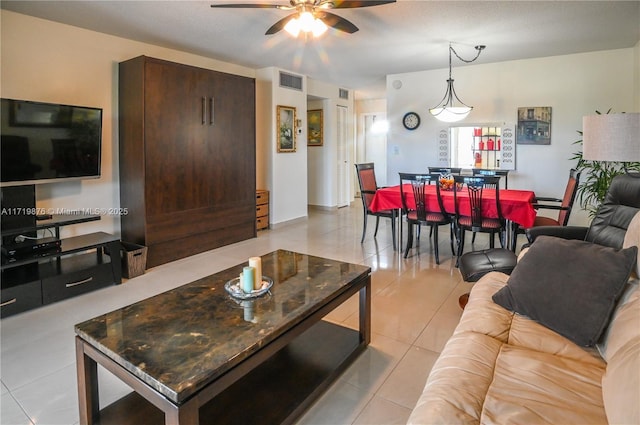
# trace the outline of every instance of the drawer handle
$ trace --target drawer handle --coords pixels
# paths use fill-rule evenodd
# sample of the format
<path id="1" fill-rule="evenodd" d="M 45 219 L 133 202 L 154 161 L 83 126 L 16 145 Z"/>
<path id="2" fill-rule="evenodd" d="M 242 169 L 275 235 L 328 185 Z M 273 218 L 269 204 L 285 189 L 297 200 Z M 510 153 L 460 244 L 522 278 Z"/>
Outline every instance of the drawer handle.
<path id="1" fill-rule="evenodd" d="M 93 277 L 89 277 L 89 278 L 79 281 L 71 283 L 67 283 L 64 287 L 69 288 L 84 284 L 92 281 L 93 279 Z"/>
<path id="2" fill-rule="evenodd" d="M 13 299 L 6 301 L 0 304 L 0 307 L 3 307 L 14 303 L 18 301 L 16 300 L 18 299 L 14 298 Z"/>

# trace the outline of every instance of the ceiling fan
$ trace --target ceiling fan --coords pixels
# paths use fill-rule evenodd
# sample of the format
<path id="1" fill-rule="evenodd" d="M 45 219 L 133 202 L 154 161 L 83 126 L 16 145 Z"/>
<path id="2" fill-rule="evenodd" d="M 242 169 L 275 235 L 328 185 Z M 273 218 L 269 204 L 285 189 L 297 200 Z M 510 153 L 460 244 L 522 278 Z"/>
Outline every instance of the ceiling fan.
<path id="1" fill-rule="evenodd" d="M 311 32 L 316 36 L 320 36 L 329 27 L 351 34 L 359 31 L 358 27 L 348 20 L 327 11 L 327 9 L 335 9 L 369 7 L 393 3 L 397 0 L 289 0 L 289 4 L 270 4 L 248 3 L 212 4 L 211 8 L 253 8 L 289 10 L 295 10 L 295 12 L 278 21 L 267 30 L 265 35 L 272 35 L 284 29 L 296 37 L 300 31 Z"/>

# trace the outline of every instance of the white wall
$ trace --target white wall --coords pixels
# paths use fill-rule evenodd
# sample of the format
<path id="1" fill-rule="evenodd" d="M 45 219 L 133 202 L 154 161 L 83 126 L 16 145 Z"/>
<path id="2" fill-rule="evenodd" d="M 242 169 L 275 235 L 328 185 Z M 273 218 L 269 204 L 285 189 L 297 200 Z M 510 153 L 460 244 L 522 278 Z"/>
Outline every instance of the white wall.
<path id="1" fill-rule="evenodd" d="M 491 122 L 516 122 L 517 107 L 534 106 L 550 106 L 552 110 L 551 145 L 517 145 L 516 170 L 509 175 L 509 188 L 534 190 L 539 196 L 562 196 L 569 171 L 577 162 L 570 159 L 579 147 L 572 144 L 581 138 L 577 132 L 582 129 L 582 116 L 612 108 L 616 113 L 637 111 L 638 84 L 636 75 L 638 67 L 636 49 L 625 49 L 498 63 L 461 66 L 454 62 L 453 75 L 456 92 L 462 101 L 475 107 L 468 118 L 455 125 L 476 125 Z M 396 181 L 398 172 L 420 171 L 437 162 L 437 130 L 448 127 L 429 115 L 428 110 L 439 102 L 445 92 L 448 69 L 390 75 L 387 78 L 387 117 L 390 123 L 387 154 L 388 159 L 387 178 L 389 184 Z M 423 120 L 421 126 L 413 131 L 406 131 L 401 123 L 402 115 L 411 110 L 418 112 Z M 585 224 L 589 221 L 586 212 L 572 212 L 570 224 Z M 400 89 L 393 88 L 392 83 L 397 80 L 403 82 Z"/>
<path id="2" fill-rule="evenodd" d="M 10 98 L 97 107 L 103 108 L 103 127 L 102 174 L 100 179 L 38 185 L 36 190 L 37 206 L 43 208 L 59 208 L 70 209 L 119 207 L 118 132 L 118 63 L 140 55 L 145 55 L 215 70 L 251 77 L 255 77 L 255 70 L 187 53 L 107 35 L 11 12 L 0 9 L 2 47 L 1 52 L 1 63 L 0 96 Z M 63 236 L 99 231 L 120 234 L 120 217 L 103 215 L 101 220 L 76 226 L 67 226 L 62 229 Z M 260 109 L 257 109 L 257 122 L 260 123 Z"/>
<path id="3" fill-rule="evenodd" d="M 259 125 L 261 129 L 257 135 L 257 140 L 264 148 L 263 158 L 258 157 L 259 167 L 265 168 L 267 177 L 265 184 L 258 180 L 258 185 L 270 191 L 270 225 L 274 226 L 290 221 L 307 216 L 307 159 L 306 130 L 301 134 L 296 134 L 296 152 L 277 152 L 277 137 L 276 133 L 277 123 L 277 105 L 296 107 L 296 119 L 302 119 L 306 123 L 306 90 L 301 91 L 285 88 L 279 86 L 279 75 L 280 69 L 273 67 L 257 70 L 257 96 L 260 100 L 258 104 L 262 110 L 263 123 Z M 307 87 L 306 77 L 303 76 L 303 87 Z M 290 71 L 284 71 L 296 75 L 300 75 Z"/>
<path id="4" fill-rule="evenodd" d="M 633 92 L 635 97 L 635 111 L 640 111 L 640 41 L 634 46 L 634 88 Z"/>

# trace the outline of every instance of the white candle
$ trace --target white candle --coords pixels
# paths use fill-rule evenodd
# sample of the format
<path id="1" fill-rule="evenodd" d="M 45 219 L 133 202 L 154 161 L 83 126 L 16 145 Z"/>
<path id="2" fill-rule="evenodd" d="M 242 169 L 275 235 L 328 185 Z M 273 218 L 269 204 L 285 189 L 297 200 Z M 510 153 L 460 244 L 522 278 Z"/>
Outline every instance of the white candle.
<path id="1" fill-rule="evenodd" d="M 254 268 L 255 270 L 254 289 L 260 289 L 262 284 L 262 274 L 261 257 L 250 257 L 249 260 L 249 266 Z"/>

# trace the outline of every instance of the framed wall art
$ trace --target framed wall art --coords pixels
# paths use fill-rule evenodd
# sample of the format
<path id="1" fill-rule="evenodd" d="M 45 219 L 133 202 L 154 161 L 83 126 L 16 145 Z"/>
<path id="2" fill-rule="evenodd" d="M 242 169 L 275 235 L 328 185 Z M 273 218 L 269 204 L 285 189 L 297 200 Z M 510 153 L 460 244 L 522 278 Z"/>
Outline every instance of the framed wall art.
<path id="1" fill-rule="evenodd" d="M 551 139 L 551 107 L 520 107 L 518 110 L 518 118 L 516 136 L 516 144 L 550 145 Z"/>
<path id="2" fill-rule="evenodd" d="M 296 142 L 295 137 L 296 107 L 277 105 L 277 152 L 296 152 Z"/>
<path id="3" fill-rule="evenodd" d="M 308 140 L 307 146 L 323 146 L 323 112 L 322 108 L 317 110 L 308 110 L 307 115 L 307 123 L 308 129 L 307 136 Z"/>

